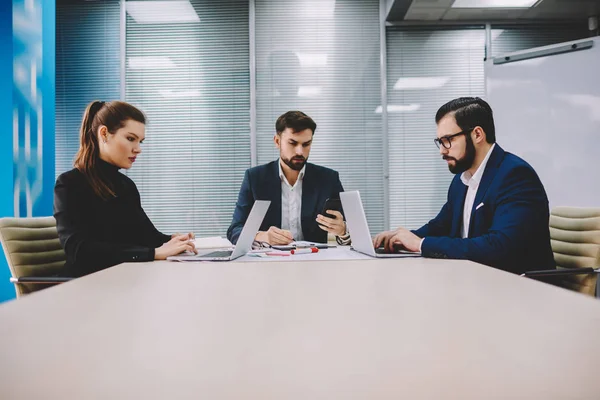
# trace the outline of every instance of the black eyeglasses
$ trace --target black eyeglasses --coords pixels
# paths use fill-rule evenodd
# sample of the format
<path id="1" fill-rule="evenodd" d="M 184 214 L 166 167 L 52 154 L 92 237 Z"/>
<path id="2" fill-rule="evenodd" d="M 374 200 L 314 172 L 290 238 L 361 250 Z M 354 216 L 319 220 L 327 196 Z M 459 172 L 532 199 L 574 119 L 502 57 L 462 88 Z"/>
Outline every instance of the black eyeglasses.
<path id="1" fill-rule="evenodd" d="M 439 149 L 440 145 L 447 149 L 451 149 L 451 139 L 457 136 L 469 133 L 476 128 L 468 128 L 468 129 L 461 131 L 457 133 L 441 137 L 442 138 L 436 138 L 435 137 L 434 142 Z"/>
<path id="2" fill-rule="evenodd" d="M 254 240 L 252 244 L 252 248 L 255 249 L 272 248 L 272 246 L 267 242 L 260 241 Z"/>

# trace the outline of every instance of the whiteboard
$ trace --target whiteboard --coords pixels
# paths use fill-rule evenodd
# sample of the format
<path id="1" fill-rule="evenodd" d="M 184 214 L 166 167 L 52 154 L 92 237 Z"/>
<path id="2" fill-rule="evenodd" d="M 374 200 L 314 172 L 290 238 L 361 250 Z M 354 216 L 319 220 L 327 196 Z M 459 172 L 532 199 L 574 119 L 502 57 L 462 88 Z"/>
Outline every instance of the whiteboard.
<path id="1" fill-rule="evenodd" d="M 600 207 L 600 37 L 565 43 L 569 45 L 592 41 L 592 48 L 499 64 L 495 64 L 493 59 L 485 61 L 485 70 L 487 99 L 494 113 L 497 141 L 504 149 L 521 157 L 532 165 L 542 180 L 549 198 L 550 207 L 561 206 Z M 531 50 L 530 55 L 554 49 L 561 45 L 553 45 Z M 527 50 L 511 54 L 513 59 L 526 56 Z M 497 62 L 506 60 L 505 56 L 495 58 Z"/>

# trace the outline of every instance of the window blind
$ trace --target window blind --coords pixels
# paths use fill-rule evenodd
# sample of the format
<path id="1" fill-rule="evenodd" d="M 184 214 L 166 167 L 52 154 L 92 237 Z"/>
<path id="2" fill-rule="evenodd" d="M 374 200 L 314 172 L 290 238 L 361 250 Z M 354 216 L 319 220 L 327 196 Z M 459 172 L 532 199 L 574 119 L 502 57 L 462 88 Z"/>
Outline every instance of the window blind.
<path id="1" fill-rule="evenodd" d="M 172 2 L 127 1 L 126 40 L 126 100 L 140 107 L 147 115 L 146 139 L 141 156 L 127 173 L 138 185 L 145 210 L 158 228 L 166 233 L 178 231 L 194 231 L 198 236 L 224 235 L 229 225 L 245 169 L 250 166 L 249 86 L 249 3 L 245 0 L 188 0 Z"/>
<path id="2" fill-rule="evenodd" d="M 120 78 L 119 70 L 120 62 L 119 45 L 120 41 L 119 30 L 119 1 L 92 1 L 58 0 L 56 6 L 56 99 L 55 176 L 73 168 L 73 160 L 79 146 L 79 130 L 84 111 L 88 103 L 94 100 L 114 100 L 119 98 Z"/>
<path id="3" fill-rule="evenodd" d="M 433 141 L 436 136 L 435 114 L 439 107 L 451 99 L 463 96 L 484 96 L 484 70 L 483 65 L 485 34 L 484 29 L 425 30 L 413 29 L 407 30 L 387 28 L 388 116 L 390 179 L 390 228 L 401 226 L 411 229 L 418 228 L 437 215 L 446 200 L 449 183 L 453 178 Z"/>
<path id="4" fill-rule="evenodd" d="M 383 230 L 383 196 L 382 133 L 381 114 L 376 111 L 380 101 L 379 0 L 256 0 L 256 49 L 257 157 L 259 165 L 279 158 L 279 153 L 273 143 L 276 117 L 290 110 L 300 110 L 312 117 L 318 125 L 308 161 L 338 170 L 345 190 L 360 190 L 370 228 L 374 232 Z"/>

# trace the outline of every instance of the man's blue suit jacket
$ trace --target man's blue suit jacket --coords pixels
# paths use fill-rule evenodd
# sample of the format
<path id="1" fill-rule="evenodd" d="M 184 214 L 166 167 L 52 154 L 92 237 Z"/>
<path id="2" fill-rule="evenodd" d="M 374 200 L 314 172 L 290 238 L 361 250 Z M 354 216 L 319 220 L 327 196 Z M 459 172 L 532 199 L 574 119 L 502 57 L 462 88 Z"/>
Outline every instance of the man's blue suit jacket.
<path id="1" fill-rule="evenodd" d="M 259 230 L 266 231 L 273 225 L 281 229 L 282 206 L 281 202 L 282 198 L 281 183 L 278 164 L 279 160 L 278 160 L 246 170 L 244 178 L 239 194 L 232 222 L 227 232 L 227 237 L 232 243 L 236 243 L 251 210 L 255 200 L 270 200 L 271 204 Z M 339 193 L 344 191 L 337 171 L 310 163 L 306 163 L 306 167 L 302 185 L 301 216 L 301 223 L 304 240 L 324 243 L 327 242 L 327 232 L 319 228 L 316 222 L 317 214 L 321 213 L 327 198 L 339 198 Z"/>
<path id="2" fill-rule="evenodd" d="M 428 257 L 470 260 L 514 273 L 521 273 L 532 270 L 553 269 L 555 265 L 550 243 L 548 199 L 543 186 L 536 173 L 530 165 L 519 157 L 505 151 L 496 144 L 487 164 L 477 191 L 471 214 L 468 237 L 461 239 L 461 230 L 464 203 L 468 187 L 462 183 L 458 174 L 454 178 L 449 188 L 447 201 L 438 215 L 427 224 L 414 232 L 418 236 L 424 238 L 421 249 L 423 256 Z"/>

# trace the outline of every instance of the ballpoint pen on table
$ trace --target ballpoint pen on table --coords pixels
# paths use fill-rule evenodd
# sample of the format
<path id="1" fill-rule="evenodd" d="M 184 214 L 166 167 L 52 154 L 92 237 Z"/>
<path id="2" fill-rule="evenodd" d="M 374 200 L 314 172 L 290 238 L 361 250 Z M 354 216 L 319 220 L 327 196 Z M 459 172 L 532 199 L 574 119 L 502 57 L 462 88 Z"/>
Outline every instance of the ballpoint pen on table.
<path id="1" fill-rule="evenodd" d="M 284 251 L 272 251 L 270 252 L 262 253 L 268 256 L 290 256 L 291 254 L 290 252 Z"/>

